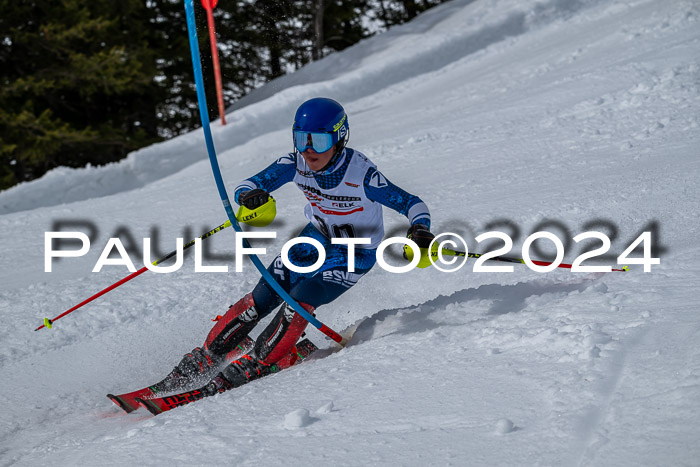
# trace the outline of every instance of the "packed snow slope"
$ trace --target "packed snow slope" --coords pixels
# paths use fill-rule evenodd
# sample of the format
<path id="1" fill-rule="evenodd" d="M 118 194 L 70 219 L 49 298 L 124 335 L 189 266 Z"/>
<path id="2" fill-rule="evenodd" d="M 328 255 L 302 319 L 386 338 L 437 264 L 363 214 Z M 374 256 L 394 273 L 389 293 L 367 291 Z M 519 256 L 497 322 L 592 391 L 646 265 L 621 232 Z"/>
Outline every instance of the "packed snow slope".
<path id="1" fill-rule="evenodd" d="M 290 125 L 295 107 L 311 96 L 332 96 L 347 106 L 353 147 L 367 154 L 391 181 L 422 197 L 432 209 L 435 232 L 454 232 L 466 237 L 471 251 L 488 251 L 499 243 L 479 244 L 473 238 L 492 229 L 508 233 L 516 243 L 509 255 L 520 256 L 524 240 L 532 231 L 551 230 L 567 245 L 565 263 L 601 244 L 597 241 L 573 242 L 578 233 L 597 229 L 613 239 L 607 257 L 583 264 L 610 264 L 643 230 L 652 232 L 653 254 L 662 260 L 647 273 L 637 264 L 625 273 L 534 272 L 522 264 L 509 273 L 474 272 L 471 259 L 458 273 L 444 273 L 432 268 L 398 275 L 376 268 L 334 304 L 318 309 L 317 317 L 336 330 L 359 326 L 350 346 L 340 351 L 312 327 L 307 335 L 324 350 L 300 366 L 154 418 L 143 409 L 126 416 L 104 396 L 136 389 L 162 378 L 186 352 L 202 343 L 214 317 L 252 288 L 260 276 L 248 261 L 234 273 L 232 231 L 228 228 L 205 242 L 211 254 L 205 265 L 229 265 L 229 273 L 195 273 L 191 254 L 173 274 L 146 273 L 55 323 L 54 329 L 34 332 L 44 317 L 53 317 L 128 274 L 124 265 L 106 265 L 99 274 L 91 272 L 110 237 L 121 236 L 138 268 L 143 237 L 154 237 L 161 253 L 226 220 L 198 131 L 134 153 L 125 161 L 100 168 L 60 169 L 0 194 L 1 279 L 0 284 L 0 465 L 617 465 L 698 465 L 700 418 L 699 198 L 700 6 L 696 1 L 628 0 L 624 1 L 456 0 L 272 84 L 274 91 L 227 115 L 228 126 L 212 125 L 228 190 L 291 149 Z M 266 242 L 265 264 L 303 227 L 304 197 L 291 184 L 274 193 L 278 203 L 277 240 Z M 51 273 L 44 272 L 44 233 L 58 228 L 92 233 L 91 251 L 83 257 L 54 260 Z M 385 210 L 388 236 L 405 234 L 404 217 Z"/>

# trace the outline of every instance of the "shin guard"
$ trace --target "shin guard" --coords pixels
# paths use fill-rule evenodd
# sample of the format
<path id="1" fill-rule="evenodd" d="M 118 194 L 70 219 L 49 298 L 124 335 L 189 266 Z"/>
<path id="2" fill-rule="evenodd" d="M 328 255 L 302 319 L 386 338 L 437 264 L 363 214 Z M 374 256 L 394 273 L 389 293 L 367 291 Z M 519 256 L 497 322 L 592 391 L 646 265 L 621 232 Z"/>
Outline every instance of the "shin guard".
<path id="1" fill-rule="evenodd" d="M 288 355 L 301 336 L 308 322 L 286 304 L 283 304 L 276 316 L 258 338 L 255 345 L 255 354 L 260 361 L 267 365 L 273 364 Z M 313 314 L 314 308 L 304 303 L 300 303 L 309 313 Z"/>

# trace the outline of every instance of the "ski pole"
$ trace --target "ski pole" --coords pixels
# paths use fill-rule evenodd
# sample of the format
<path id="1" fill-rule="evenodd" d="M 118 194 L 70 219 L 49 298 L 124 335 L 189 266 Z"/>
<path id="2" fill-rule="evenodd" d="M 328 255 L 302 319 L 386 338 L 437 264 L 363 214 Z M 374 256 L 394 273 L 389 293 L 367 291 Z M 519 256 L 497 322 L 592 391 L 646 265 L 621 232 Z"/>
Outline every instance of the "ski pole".
<path id="1" fill-rule="evenodd" d="M 203 80 L 194 9 L 194 0 L 184 0 L 191 55 L 192 61 L 201 122 L 210 163 L 220 197 L 228 217 L 237 233 L 242 231 L 232 210 L 230 201 L 222 177 L 211 131 Z M 344 347 L 350 339 L 342 336 L 321 322 L 308 312 L 282 288 L 254 253 L 248 256 L 262 276 L 278 295 L 303 318 L 337 343 Z M 246 239 L 242 239 L 244 247 L 249 248 L 250 246 Z"/>
<path id="2" fill-rule="evenodd" d="M 144 267 L 113 284 L 73 307 L 52 319 L 44 318 L 44 324 L 43 324 L 34 330 L 37 331 L 45 327 L 50 329 L 55 321 L 78 309 L 88 303 L 127 282 L 145 272 L 149 269 L 145 265 Z M 205 239 L 226 228 L 231 226 L 230 220 L 225 222 L 225 223 L 217 227 L 197 238 Z M 151 263 L 157 265 L 174 256 L 178 252 L 175 250 Z M 183 251 L 195 244 L 195 240 L 194 239 L 183 246 Z"/>
<path id="3" fill-rule="evenodd" d="M 484 254 L 474 253 L 466 253 L 462 251 L 458 251 L 447 248 L 442 248 L 442 254 L 453 256 L 466 256 L 470 258 L 479 258 L 485 255 Z M 524 259 L 514 257 L 500 256 L 488 258 L 488 260 L 505 262 L 526 264 Z M 539 266 L 549 266 L 553 264 L 553 262 L 548 262 L 535 260 L 531 260 L 532 263 Z M 624 266 L 620 269 L 612 268 L 611 271 L 625 272 L 629 270 L 628 266 Z M 562 263 L 556 266 L 559 268 L 566 268 L 571 269 L 573 265 Z"/>

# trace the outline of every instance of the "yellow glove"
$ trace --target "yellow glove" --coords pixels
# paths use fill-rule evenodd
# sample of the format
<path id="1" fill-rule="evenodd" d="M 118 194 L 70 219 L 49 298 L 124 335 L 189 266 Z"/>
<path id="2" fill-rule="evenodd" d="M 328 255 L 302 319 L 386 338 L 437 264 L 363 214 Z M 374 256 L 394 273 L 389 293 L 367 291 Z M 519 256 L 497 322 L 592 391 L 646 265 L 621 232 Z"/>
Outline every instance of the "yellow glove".
<path id="1" fill-rule="evenodd" d="M 236 219 L 240 222 L 257 227 L 262 227 L 266 226 L 272 222 L 276 216 L 276 203 L 273 197 L 265 191 L 261 189 L 255 189 L 244 192 L 239 195 L 239 199 L 240 207 L 236 214 Z"/>
<path id="2" fill-rule="evenodd" d="M 422 224 L 415 224 L 410 227 L 407 233 L 407 238 L 413 241 L 418 245 L 420 252 L 420 259 L 417 266 L 419 268 L 428 268 L 433 262 L 437 260 L 439 246 L 437 242 L 433 243 L 432 248 L 429 247 L 435 236 L 430 232 L 428 227 Z M 404 257 L 410 261 L 414 259 L 414 253 L 409 245 L 404 245 Z"/>

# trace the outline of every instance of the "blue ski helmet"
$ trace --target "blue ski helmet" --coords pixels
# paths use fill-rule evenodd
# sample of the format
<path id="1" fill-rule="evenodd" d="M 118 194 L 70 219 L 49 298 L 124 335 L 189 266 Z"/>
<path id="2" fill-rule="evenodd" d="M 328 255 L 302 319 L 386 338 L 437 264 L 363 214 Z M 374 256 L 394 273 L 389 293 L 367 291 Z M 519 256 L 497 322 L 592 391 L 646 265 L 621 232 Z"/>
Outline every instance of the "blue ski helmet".
<path id="1" fill-rule="evenodd" d="M 297 109 L 292 129 L 295 148 L 301 153 L 312 147 L 316 152 L 321 153 L 327 151 L 335 145 L 336 149 L 336 155 L 341 152 L 347 143 L 349 136 L 349 126 L 347 116 L 342 106 L 334 100 L 327 98 L 313 98 L 305 102 Z"/>

